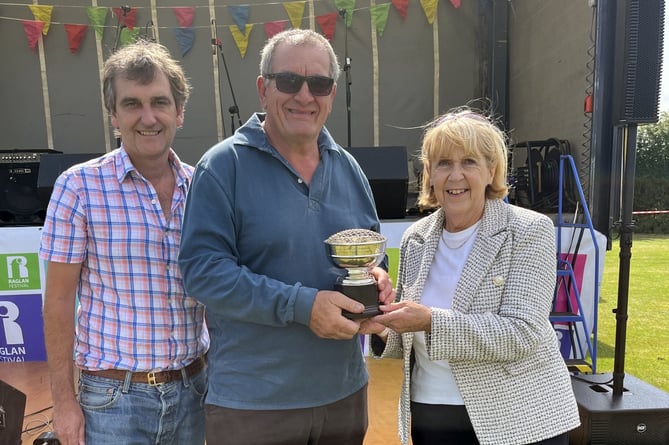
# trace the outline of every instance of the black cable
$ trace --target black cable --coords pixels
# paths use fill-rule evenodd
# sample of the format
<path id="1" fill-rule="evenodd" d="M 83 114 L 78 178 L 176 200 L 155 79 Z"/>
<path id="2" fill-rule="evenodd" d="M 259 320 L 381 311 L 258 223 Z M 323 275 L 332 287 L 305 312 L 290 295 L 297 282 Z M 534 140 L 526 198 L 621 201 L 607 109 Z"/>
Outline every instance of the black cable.
<path id="1" fill-rule="evenodd" d="M 32 413 L 28 414 L 27 414 L 23 417 L 25 418 L 36 415 L 53 408 L 53 405 L 46 407 Z"/>

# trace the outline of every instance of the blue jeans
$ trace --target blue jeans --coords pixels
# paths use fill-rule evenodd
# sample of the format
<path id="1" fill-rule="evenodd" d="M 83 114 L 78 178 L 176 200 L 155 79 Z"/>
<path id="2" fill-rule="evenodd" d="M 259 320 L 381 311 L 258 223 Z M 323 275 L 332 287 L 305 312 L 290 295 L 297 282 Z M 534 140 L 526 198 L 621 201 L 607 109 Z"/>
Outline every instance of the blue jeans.
<path id="1" fill-rule="evenodd" d="M 87 444 L 105 445 L 146 445 L 150 444 L 171 445 L 203 445 L 205 436 L 204 423 L 204 399 L 207 383 L 206 368 L 190 378 L 152 386 L 144 383 L 133 383 L 99 377 L 81 373 L 79 381 L 79 400 L 85 419 L 85 439 Z"/>

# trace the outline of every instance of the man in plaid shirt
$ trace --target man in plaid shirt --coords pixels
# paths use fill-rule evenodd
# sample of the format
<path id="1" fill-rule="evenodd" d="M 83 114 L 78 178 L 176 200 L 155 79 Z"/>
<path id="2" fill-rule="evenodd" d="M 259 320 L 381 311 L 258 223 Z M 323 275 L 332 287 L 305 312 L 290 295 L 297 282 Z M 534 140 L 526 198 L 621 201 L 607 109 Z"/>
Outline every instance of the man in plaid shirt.
<path id="1" fill-rule="evenodd" d="M 62 444 L 149 443 L 172 444 L 204 444 L 203 400 L 207 382 L 204 356 L 209 344 L 202 305 L 185 294 L 177 260 L 185 198 L 194 168 L 181 162 L 171 147 L 177 129 L 182 125 L 190 87 L 182 69 L 165 48 L 157 43 L 138 42 L 113 53 L 104 66 L 104 99 L 114 127 L 122 138 L 121 148 L 67 170 L 57 178 L 48 208 L 41 241 L 40 257 L 48 262 L 44 309 L 45 334 L 54 409 L 54 429 Z M 80 372 L 77 392 L 74 387 L 73 375 L 75 363 Z"/>

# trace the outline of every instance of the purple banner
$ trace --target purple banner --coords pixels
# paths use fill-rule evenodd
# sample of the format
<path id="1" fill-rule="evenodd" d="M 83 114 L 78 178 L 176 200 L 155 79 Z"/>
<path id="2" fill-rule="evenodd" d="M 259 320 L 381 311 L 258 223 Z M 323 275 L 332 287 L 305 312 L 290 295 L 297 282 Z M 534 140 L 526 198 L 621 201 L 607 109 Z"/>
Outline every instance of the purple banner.
<path id="1" fill-rule="evenodd" d="M 42 310 L 42 294 L 31 294 L 0 295 L 0 362 L 46 361 L 46 353 L 44 341 Z"/>

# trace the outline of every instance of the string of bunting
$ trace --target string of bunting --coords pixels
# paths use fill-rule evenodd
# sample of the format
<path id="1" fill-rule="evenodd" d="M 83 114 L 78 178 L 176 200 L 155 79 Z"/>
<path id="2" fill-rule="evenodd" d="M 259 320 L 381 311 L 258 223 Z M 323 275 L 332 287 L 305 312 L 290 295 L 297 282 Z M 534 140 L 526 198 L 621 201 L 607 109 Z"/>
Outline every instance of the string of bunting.
<path id="1" fill-rule="evenodd" d="M 32 5 L 22 5 L 0 2 L 0 6 L 9 6 L 28 7 L 35 20 L 0 16 L 0 20 L 12 20 L 21 21 L 30 50 L 35 51 L 40 40 L 48 35 L 51 25 L 63 25 L 66 32 L 70 52 L 74 54 L 78 51 L 90 25 L 94 30 L 98 40 L 102 39 L 105 29 L 117 29 L 119 44 L 123 46 L 134 41 L 139 37 L 141 30 L 137 25 L 138 11 L 151 9 L 134 7 L 93 7 L 75 6 L 75 8 L 84 8 L 90 24 L 72 23 L 63 23 L 51 20 L 55 9 L 69 8 L 74 6 Z M 306 1 L 291 1 L 282 3 L 268 3 L 253 6 L 282 5 L 289 19 L 259 23 L 249 23 L 251 7 L 247 5 L 230 5 L 226 7 L 234 25 L 227 25 L 242 58 L 245 56 L 250 34 L 255 25 L 263 25 L 267 39 L 286 28 L 289 20 L 293 28 L 299 28 L 303 20 Z M 333 0 L 337 11 L 316 16 L 315 18 L 324 36 L 329 40 L 333 40 L 339 11 L 346 10 L 346 26 L 350 28 L 355 11 L 368 10 L 378 35 L 383 36 L 391 4 L 404 21 L 407 15 L 409 0 L 392 0 L 388 3 L 362 8 L 355 8 L 355 0 Z M 200 6 L 159 7 L 155 9 L 171 9 L 175 16 L 178 27 L 154 27 L 151 20 L 152 29 L 172 29 L 179 44 L 183 58 L 192 47 L 195 39 L 195 30 L 200 28 L 209 30 L 210 26 L 193 26 L 196 11 Z M 436 16 L 438 0 L 419 0 L 428 23 L 432 24 Z M 110 10 L 117 23 L 112 26 L 105 25 Z M 461 0 L 449 0 L 452 6 L 457 9 L 461 6 Z"/>

